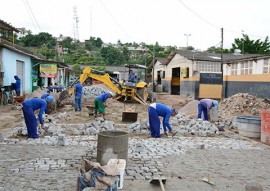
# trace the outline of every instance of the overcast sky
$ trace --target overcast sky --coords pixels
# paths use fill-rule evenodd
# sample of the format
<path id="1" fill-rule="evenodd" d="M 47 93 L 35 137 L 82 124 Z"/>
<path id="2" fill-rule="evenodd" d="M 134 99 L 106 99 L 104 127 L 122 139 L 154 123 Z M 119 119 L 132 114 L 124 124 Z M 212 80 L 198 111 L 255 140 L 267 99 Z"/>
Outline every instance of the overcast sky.
<path id="1" fill-rule="evenodd" d="M 17 28 L 23 27 L 30 30 L 35 34 L 42 32 L 47 32 L 58 38 L 60 34 L 74 38 L 74 9 L 75 5 L 77 9 L 78 25 L 78 36 L 81 41 L 88 39 L 90 36 L 99 37 L 106 43 L 116 43 L 119 39 L 122 43 L 131 42 L 153 44 L 157 42 L 161 45 L 168 45 L 180 47 L 186 47 L 188 37 L 188 45 L 198 49 L 205 50 L 212 46 L 220 46 L 221 38 L 221 28 L 224 27 L 224 48 L 230 48 L 235 38 L 242 38 L 242 32 L 249 35 L 250 39 L 259 39 L 264 40 L 266 36 L 270 36 L 270 16 L 269 12 L 270 4 L 270 0 L 162 0 L 58 0 L 8 0 L 1 1 L 0 14 L 0 19 L 8 23 Z"/>

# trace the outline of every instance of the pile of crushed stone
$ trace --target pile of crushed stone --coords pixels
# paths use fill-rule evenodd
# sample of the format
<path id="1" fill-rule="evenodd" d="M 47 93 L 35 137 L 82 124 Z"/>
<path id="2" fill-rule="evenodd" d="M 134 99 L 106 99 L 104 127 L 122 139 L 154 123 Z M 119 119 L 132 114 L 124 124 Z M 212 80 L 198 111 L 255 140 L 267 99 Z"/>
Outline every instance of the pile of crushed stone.
<path id="1" fill-rule="evenodd" d="M 219 115 L 224 117 L 239 116 L 253 116 L 260 115 L 262 110 L 269 109 L 270 107 L 270 100 L 261 98 L 257 98 L 256 96 L 251 95 L 247 93 L 239 93 L 223 100 L 219 105 Z"/>

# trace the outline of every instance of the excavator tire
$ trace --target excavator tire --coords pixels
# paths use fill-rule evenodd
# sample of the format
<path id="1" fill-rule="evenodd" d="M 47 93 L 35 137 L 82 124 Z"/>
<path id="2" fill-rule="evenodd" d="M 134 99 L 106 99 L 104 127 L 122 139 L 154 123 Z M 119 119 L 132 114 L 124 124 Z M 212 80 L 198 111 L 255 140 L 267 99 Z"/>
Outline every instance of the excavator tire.
<path id="1" fill-rule="evenodd" d="M 137 94 L 145 101 L 147 101 L 148 96 L 148 92 L 146 87 L 142 87 L 144 88 L 138 88 L 137 90 Z"/>

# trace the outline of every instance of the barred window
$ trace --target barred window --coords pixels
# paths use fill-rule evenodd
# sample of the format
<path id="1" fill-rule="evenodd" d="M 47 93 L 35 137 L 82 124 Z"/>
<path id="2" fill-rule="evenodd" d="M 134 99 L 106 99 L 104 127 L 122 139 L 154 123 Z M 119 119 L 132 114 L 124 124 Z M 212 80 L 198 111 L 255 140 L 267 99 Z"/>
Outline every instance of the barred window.
<path id="1" fill-rule="evenodd" d="M 220 63 L 216 62 L 196 62 L 196 65 L 197 71 L 204 72 L 220 72 L 221 70 Z"/>
<path id="2" fill-rule="evenodd" d="M 241 63 L 241 74 L 243 75 L 252 74 L 253 62 L 251 61 L 247 61 L 249 62 Z"/>
<path id="3" fill-rule="evenodd" d="M 265 74 L 269 74 L 270 72 L 270 59 L 264 59 L 263 72 Z"/>
<path id="4" fill-rule="evenodd" d="M 232 64 L 231 67 L 231 75 L 237 75 L 237 68 L 238 64 Z"/>

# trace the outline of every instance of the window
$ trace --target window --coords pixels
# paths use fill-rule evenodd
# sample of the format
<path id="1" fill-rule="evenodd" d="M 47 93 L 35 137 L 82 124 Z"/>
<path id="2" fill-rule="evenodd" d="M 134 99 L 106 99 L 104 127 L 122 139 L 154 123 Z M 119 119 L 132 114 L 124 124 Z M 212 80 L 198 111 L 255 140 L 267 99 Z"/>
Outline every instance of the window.
<path id="1" fill-rule="evenodd" d="M 231 75 L 237 75 L 237 68 L 238 64 L 232 64 L 231 67 Z"/>
<path id="2" fill-rule="evenodd" d="M 264 75 L 265 74 L 269 74 L 270 72 L 270 59 L 265 59 L 264 61 L 263 70 Z"/>
<path id="3" fill-rule="evenodd" d="M 221 70 L 220 63 L 216 62 L 197 62 L 196 65 L 197 71 L 204 72 L 220 72 Z"/>
<path id="4" fill-rule="evenodd" d="M 252 73 L 253 62 L 252 61 L 248 61 L 244 63 L 241 63 L 241 75 L 253 74 Z"/>
<path id="5" fill-rule="evenodd" d="M 163 71 L 162 79 L 163 78 L 165 78 L 165 71 Z"/>

